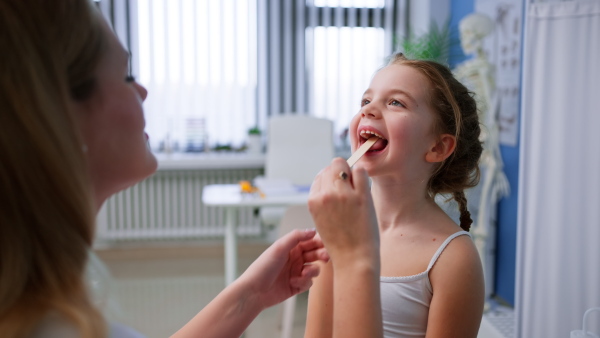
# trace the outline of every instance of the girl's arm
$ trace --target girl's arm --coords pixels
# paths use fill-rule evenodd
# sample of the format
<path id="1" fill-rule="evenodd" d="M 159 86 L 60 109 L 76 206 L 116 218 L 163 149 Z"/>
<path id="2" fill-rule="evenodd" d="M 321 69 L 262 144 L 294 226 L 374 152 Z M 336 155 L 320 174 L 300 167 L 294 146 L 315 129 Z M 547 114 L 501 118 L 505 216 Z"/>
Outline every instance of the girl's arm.
<path id="1" fill-rule="evenodd" d="M 177 338 L 190 337 L 213 337 L 217 338 L 240 337 L 245 330 L 261 311 L 294 295 L 306 291 L 312 284 L 312 278 L 318 276 L 320 266 L 312 264 L 305 264 L 319 260 L 327 261 L 328 257 L 319 238 L 312 238 L 316 235 L 314 230 L 303 231 L 295 230 L 275 242 L 258 258 L 250 266 L 239 278 L 226 288 L 200 312 L 181 329 L 172 336 Z"/>
<path id="2" fill-rule="evenodd" d="M 382 337 L 381 302 L 379 284 L 380 272 L 379 233 L 367 175 L 364 169 L 358 168 L 351 172 L 345 160 L 337 158 L 314 179 L 309 198 L 309 208 L 321 237 L 330 255 L 333 277 L 327 278 L 334 281 L 323 281 L 315 291 L 309 311 L 315 307 L 315 301 L 320 302 L 333 300 L 333 312 L 332 320 L 324 309 L 331 309 L 329 304 L 322 305 L 316 314 L 308 314 L 312 323 L 321 322 L 317 316 L 321 315 L 325 316 L 320 329 L 326 330 L 331 333 L 319 336 L 348 338 L 357 337 Z M 332 290 L 326 289 L 325 285 L 332 285 Z M 311 324 L 311 334 L 315 325 Z"/>
<path id="3" fill-rule="evenodd" d="M 320 263 L 321 267 L 319 276 L 314 279 L 314 283 L 309 292 L 309 296 L 305 338 L 334 337 L 382 337 L 380 296 L 379 287 L 379 266 L 365 259 L 358 259 L 345 262 L 339 257 L 340 264 L 334 268 L 332 262 Z"/>
<path id="4" fill-rule="evenodd" d="M 380 290 L 380 272 L 379 259 L 375 263 L 369 259 L 357 257 L 353 259 L 349 255 L 347 260 L 338 260 L 333 262 L 334 280 L 334 296 L 333 337 L 356 338 L 368 337 L 374 338 L 383 336 Z"/>
<path id="5" fill-rule="evenodd" d="M 305 338 L 332 337 L 333 327 L 333 268 L 331 262 L 326 263 L 315 263 L 320 265 L 320 275 L 313 280 L 314 283 L 309 292 L 307 318 L 305 332 Z"/>
<path id="6" fill-rule="evenodd" d="M 449 337 L 477 337 L 478 332 L 483 312 L 484 302 L 484 283 L 482 267 L 478 253 L 471 239 L 466 236 L 461 236 L 450 242 L 430 272 L 430 279 L 433 290 L 433 296 L 430 306 L 426 338 Z"/>

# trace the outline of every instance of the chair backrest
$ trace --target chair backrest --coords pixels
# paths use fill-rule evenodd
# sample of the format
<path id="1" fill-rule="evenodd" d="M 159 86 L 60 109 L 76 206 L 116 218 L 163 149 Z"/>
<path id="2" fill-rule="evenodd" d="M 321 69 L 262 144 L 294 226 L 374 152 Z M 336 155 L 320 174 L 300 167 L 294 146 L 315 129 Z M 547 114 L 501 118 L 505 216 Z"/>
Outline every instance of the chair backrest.
<path id="1" fill-rule="evenodd" d="M 280 238 L 295 229 L 306 229 L 315 228 L 315 224 L 310 213 L 307 205 L 292 205 L 287 208 L 281 220 L 278 233 Z"/>
<path id="2" fill-rule="evenodd" d="M 269 122 L 265 174 L 265 178 L 276 178 L 289 179 L 294 185 L 310 185 L 318 172 L 330 163 L 334 155 L 333 132 L 333 124 L 331 120 L 302 115 L 283 115 L 270 118 Z"/>

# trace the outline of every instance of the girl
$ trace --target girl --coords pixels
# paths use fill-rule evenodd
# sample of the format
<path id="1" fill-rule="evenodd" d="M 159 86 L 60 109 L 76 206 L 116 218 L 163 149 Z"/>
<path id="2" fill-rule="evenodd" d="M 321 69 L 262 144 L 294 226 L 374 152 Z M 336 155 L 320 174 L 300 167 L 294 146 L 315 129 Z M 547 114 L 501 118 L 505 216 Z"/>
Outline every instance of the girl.
<path id="1" fill-rule="evenodd" d="M 464 189 L 475 186 L 479 180 L 478 162 L 482 149 L 479 139 L 480 130 L 475 102 L 470 92 L 454 78 L 448 68 L 431 61 L 408 60 L 401 54 L 395 54 L 387 65 L 376 73 L 362 99 L 361 108 L 350 124 L 351 143 L 354 150 L 372 136 L 379 139 L 356 165 L 355 176 L 364 169 L 372 179 L 371 193 L 378 225 L 380 239 L 368 233 L 369 224 L 376 224 L 369 215 L 369 199 L 360 196 L 363 183 L 352 180 L 348 167 L 338 159 L 317 178 L 309 203 L 317 227 L 331 256 L 331 262 L 325 265 L 310 292 L 306 332 L 306 337 L 358 336 L 379 336 L 378 327 L 383 319 L 383 336 L 391 337 L 476 337 L 483 311 L 484 297 L 483 273 L 477 251 L 467 231 L 472 221 L 466 207 Z M 458 203 L 461 215 L 459 228 L 434 201 L 436 194 L 450 194 Z M 353 257 L 363 263 L 379 265 L 365 268 L 364 287 L 352 281 L 356 277 L 343 273 L 345 264 L 357 265 L 347 257 Z M 356 232 L 356 222 L 368 223 L 362 230 L 374 243 L 365 249 L 364 242 L 355 250 L 352 236 L 345 228 L 347 223 Z M 347 245 L 334 250 L 327 244 L 336 237 L 348 238 Z M 331 181 L 337 171 L 339 178 L 336 184 L 325 186 L 322 182 Z M 355 252 L 337 260 L 337 251 Z M 379 281 L 378 286 L 369 279 L 375 272 Z M 354 297 L 365 307 L 354 306 Z M 353 285 L 342 289 L 343 282 Z M 370 326 L 371 332 L 359 331 Z M 340 276 L 347 276 L 348 280 L 340 280 Z"/>

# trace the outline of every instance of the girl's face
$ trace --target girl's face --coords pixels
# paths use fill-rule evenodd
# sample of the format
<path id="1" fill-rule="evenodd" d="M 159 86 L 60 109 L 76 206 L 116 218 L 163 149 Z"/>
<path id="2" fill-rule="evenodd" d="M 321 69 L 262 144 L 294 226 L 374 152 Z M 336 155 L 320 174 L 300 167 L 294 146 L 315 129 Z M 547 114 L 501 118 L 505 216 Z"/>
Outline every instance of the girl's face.
<path id="1" fill-rule="evenodd" d="M 433 164 L 426 160 L 427 151 L 436 143 L 436 138 L 433 134 L 433 128 L 435 116 L 433 111 L 428 104 L 429 82 L 419 71 L 408 66 L 394 64 L 385 67 L 375 74 L 368 89 L 363 96 L 359 113 L 352 119 L 349 130 L 353 152 L 367 139 L 375 134 L 381 138 L 357 164 L 364 167 L 371 177 L 382 176 L 391 176 L 406 179 L 426 179 L 431 172 Z"/>
<path id="2" fill-rule="evenodd" d="M 108 38 L 108 48 L 101 60 L 95 73 L 96 79 L 96 86 L 91 98 L 79 104 L 79 114 L 88 164 L 98 208 L 111 195 L 140 181 L 154 172 L 157 166 L 157 162 L 148 145 L 148 136 L 144 131 L 145 125 L 142 104 L 147 95 L 147 90 L 128 76 L 128 64 L 129 56 L 109 27 L 105 23 L 104 28 Z"/>

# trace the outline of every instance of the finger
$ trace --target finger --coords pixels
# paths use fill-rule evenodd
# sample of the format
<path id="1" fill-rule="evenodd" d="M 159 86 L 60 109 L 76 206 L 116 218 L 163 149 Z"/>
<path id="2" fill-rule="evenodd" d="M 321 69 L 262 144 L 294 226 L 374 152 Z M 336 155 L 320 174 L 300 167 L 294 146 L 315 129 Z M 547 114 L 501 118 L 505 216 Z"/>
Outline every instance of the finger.
<path id="1" fill-rule="evenodd" d="M 271 246 L 284 253 L 287 253 L 297 246 L 298 244 L 311 239 L 315 236 L 316 230 L 312 229 L 300 230 L 296 229 L 281 237 Z"/>
<path id="2" fill-rule="evenodd" d="M 295 295 L 306 291 L 309 290 L 313 283 L 311 278 L 307 278 L 309 279 L 299 277 L 298 278 L 294 278 L 290 280 L 290 285 Z"/>
<path id="3" fill-rule="evenodd" d="M 330 185 L 329 183 L 331 182 L 330 178 L 332 170 L 332 166 L 335 160 L 334 158 L 330 164 L 330 165 L 322 169 L 321 172 L 318 177 L 318 186 L 319 190 L 315 192 L 321 192 L 325 190 L 326 191 Z"/>
<path id="4" fill-rule="evenodd" d="M 308 290 L 312 284 L 312 280 L 319 275 L 320 270 L 317 265 L 306 265 L 302 272 L 301 276 L 294 277 L 290 278 L 290 285 L 294 288 L 300 289 L 299 293 Z"/>
<path id="5" fill-rule="evenodd" d="M 364 193 L 369 191 L 370 189 L 369 184 L 369 180 L 368 175 L 365 169 L 361 167 L 354 169 L 352 175 L 352 180 L 354 188 L 360 193 Z"/>
<path id="6" fill-rule="evenodd" d="M 303 270 L 302 268 L 301 276 L 307 278 L 313 278 L 318 276 L 320 272 L 320 268 L 319 265 L 314 264 L 312 265 L 304 265 Z"/>
<path id="7" fill-rule="evenodd" d="M 317 233 L 313 238 L 313 240 L 320 242 L 322 245 L 322 239 L 319 233 L 317 231 Z"/>
<path id="8" fill-rule="evenodd" d="M 290 278 L 290 285 L 295 288 L 303 288 L 304 285 L 308 285 L 312 284 L 312 279 L 318 276 L 320 271 L 317 265 L 313 266 L 307 265 L 308 268 L 303 270 L 302 273 L 297 275 Z"/>
<path id="9" fill-rule="evenodd" d="M 336 158 L 332 161 L 330 175 L 332 175 L 330 179 L 336 187 L 343 189 L 352 188 L 352 176 L 351 178 L 352 173 L 347 163 L 344 159 L 340 158 Z"/>
<path id="10" fill-rule="evenodd" d="M 313 250 L 305 252 L 304 251 L 303 257 L 304 261 L 308 263 L 318 261 L 328 262 L 330 258 L 326 248 L 320 248 L 322 249 Z"/>
<path id="11" fill-rule="evenodd" d="M 328 261 L 329 257 L 328 252 L 323 243 L 320 239 L 320 237 L 318 241 L 313 238 L 311 241 L 304 242 L 299 244 L 301 250 L 300 254 L 305 262 L 310 262 L 318 260 Z"/>
<path id="12" fill-rule="evenodd" d="M 299 243 L 298 245 L 301 249 L 303 251 L 309 251 L 325 247 L 320 237 L 317 238 L 317 234 L 316 236 L 310 239 Z"/>
<path id="13" fill-rule="evenodd" d="M 320 192 L 321 190 L 321 183 L 322 175 L 325 169 L 324 167 L 317 175 L 316 175 L 311 186 L 309 193 L 309 198 L 314 195 Z"/>

